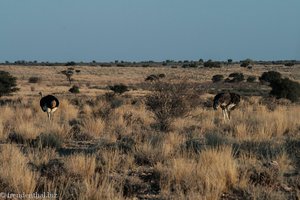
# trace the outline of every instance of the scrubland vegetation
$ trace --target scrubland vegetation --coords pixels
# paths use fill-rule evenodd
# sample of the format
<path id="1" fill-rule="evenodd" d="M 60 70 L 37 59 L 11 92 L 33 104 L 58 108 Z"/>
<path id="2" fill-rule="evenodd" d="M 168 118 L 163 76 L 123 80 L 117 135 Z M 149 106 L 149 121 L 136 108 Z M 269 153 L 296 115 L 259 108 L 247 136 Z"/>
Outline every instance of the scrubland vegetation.
<path id="1" fill-rule="evenodd" d="M 258 82 L 263 72 L 275 70 L 280 72 L 284 78 L 288 78 L 296 82 L 300 81 L 299 65 L 288 68 L 281 66 L 255 66 L 251 69 L 238 66 L 208 69 L 190 68 L 169 68 L 165 67 L 147 68 L 129 68 L 73 67 L 81 73 L 72 74 L 72 81 L 60 72 L 66 70 L 65 66 L 59 67 L 30 67 L 2 66 L 1 70 L 8 71 L 17 78 L 18 91 L 11 96 L 1 97 L 0 120 L 0 192 L 13 193 L 41 193 L 46 192 L 57 193 L 59 199 L 223 199 L 300 199 L 300 106 L 298 102 L 284 99 L 277 99 L 268 95 L 272 90 L 270 84 Z M 214 94 L 224 90 L 234 91 L 242 94 L 242 102 L 232 113 L 232 120 L 224 123 L 221 112 L 212 110 L 212 101 Z M 45 93 L 53 93 L 60 99 L 60 108 L 55 112 L 53 121 L 49 121 L 45 113 L 40 110 L 38 91 Z M 164 78 L 148 82 L 144 80 L 151 74 L 165 74 Z M 80 92 L 75 94 L 68 92 L 71 82 L 80 87 Z M 240 77 L 243 72 L 243 80 L 226 82 L 223 77 Z M 213 83 L 212 77 L 218 74 L 224 76 Z M 257 78 L 250 82 L 244 81 L 251 76 Z M 236 72 L 238 76 L 229 75 Z"/>

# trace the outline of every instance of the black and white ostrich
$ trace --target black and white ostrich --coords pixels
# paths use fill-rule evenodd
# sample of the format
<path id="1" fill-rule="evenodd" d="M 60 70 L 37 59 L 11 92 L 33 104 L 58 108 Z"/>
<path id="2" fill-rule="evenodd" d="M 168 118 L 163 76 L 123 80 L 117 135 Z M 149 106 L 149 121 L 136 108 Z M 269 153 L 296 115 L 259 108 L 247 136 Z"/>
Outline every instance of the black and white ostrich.
<path id="1" fill-rule="evenodd" d="M 239 104 L 240 100 L 240 95 L 239 95 L 235 93 L 223 92 L 225 93 L 220 93 L 215 96 L 213 102 L 213 107 L 216 111 L 219 107 L 221 107 L 223 115 L 225 121 L 228 120 L 230 120 L 230 111 L 234 110 L 237 105 Z"/>
<path id="2" fill-rule="evenodd" d="M 59 106 L 59 101 L 56 97 L 52 95 L 48 95 L 43 97 L 42 92 L 38 93 L 41 95 L 40 105 L 43 111 L 46 112 L 47 112 L 48 118 L 50 121 L 53 117 L 53 114 L 57 109 Z"/>

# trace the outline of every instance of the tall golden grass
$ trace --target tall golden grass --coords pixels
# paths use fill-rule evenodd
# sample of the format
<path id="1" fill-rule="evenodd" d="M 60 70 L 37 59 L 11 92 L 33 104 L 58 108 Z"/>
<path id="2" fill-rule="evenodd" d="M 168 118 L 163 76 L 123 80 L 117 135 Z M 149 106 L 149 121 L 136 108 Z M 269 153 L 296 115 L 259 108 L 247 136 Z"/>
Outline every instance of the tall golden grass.
<path id="1" fill-rule="evenodd" d="M 232 153 L 231 148 L 225 147 L 227 148 L 213 149 L 209 149 L 202 152 L 198 160 L 190 159 L 185 157 L 175 158 L 171 160 L 167 165 L 157 164 L 156 168 L 163 174 L 166 174 L 161 184 L 165 186 L 164 191 L 168 196 L 169 190 L 173 187 L 177 191 L 179 195 L 183 195 L 182 192 L 185 191 L 186 198 L 189 198 L 196 194 L 200 195 L 204 199 L 218 199 L 222 193 L 228 189 L 236 184 L 238 180 L 238 173 L 237 164 L 233 157 Z"/>
<path id="2" fill-rule="evenodd" d="M 8 192 L 20 194 L 24 193 L 29 194 L 33 193 L 36 187 L 38 174 L 34 173 L 28 168 L 28 164 L 29 160 L 20 150 L 16 145 L 5 145 L 0 147 L 0 161 L 1 159 L 0 168 L 0 173 L 1 181 L 8 185 L 8 188 L 2 188 L 7 190 L 2 192 Z"/>

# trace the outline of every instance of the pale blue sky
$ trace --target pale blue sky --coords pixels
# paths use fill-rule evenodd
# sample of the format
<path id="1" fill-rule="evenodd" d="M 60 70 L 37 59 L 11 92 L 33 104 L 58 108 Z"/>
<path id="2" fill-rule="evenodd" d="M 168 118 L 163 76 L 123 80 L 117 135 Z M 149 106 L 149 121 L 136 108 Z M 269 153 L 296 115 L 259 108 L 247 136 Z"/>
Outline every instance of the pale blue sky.
<path id="1" fill-rule="evenodd" d="M 160 0 L 27 0 L 0 0 L 0 62 L 21 60 L 55 61 L 112 61 L 117 60 L 134 61 L 149 60 L 162 61 L 167 59 L 180 60 L 196 60 L 201 59 L 226 60 L 230 58 L 237 61 L 248 58 L 259 60 L 300 59 L 300 0 L 294 0 Z"/>

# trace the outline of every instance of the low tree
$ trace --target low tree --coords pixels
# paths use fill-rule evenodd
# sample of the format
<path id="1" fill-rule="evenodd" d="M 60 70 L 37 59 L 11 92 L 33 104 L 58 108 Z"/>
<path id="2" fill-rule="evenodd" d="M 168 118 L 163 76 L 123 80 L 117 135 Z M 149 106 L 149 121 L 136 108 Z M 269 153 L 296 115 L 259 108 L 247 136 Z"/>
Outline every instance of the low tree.
<path id="1" fill-rule="evenodd" d="M 228 65 L 231 65 L 233 61 L 232 59 L 228 59 L 227 62 Z"/>
<path id="2" fill-rule="evenodd" d="M 65 75 L 71 86 L 72 82 L 72 79 L 73 81 L 72 76 L 74 75 L 74 71 L 70 69 L 66 69 L 68 70 L 64 70 L 60 72 Z"/>
<path id="3" fill-rule="evenodd" d="M 0 97 L 8 95 L 19 90 L 16 86 L 17 86 L 16 82 L 16 78 L 12 76 L 9 72 L 4 71 L 0 71 Z"/>

